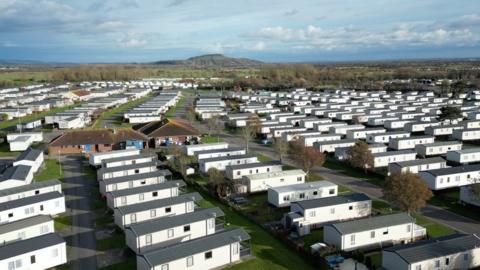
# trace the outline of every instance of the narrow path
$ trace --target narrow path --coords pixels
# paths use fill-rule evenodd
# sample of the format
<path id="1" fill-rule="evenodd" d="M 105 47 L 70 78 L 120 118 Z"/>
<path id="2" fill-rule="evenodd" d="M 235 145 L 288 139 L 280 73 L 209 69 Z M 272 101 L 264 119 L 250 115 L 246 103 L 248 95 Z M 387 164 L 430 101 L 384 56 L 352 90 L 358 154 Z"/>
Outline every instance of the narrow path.
<path id="1" fill-rule="evenodd" d="M 90 191 L 90 184 L 87 178 L 84 177 L 83 170 L 82 161 L 79 156 L 66 156 L 61 158 L 62 168 L 64 175 L 64 184 L 63 189 L 66 196 L 66 203 L 72 219 L 71 235 L 67 240 L 69 246 L 68 255 L 71 268 L 73 270 L 97 269 L 96 254 L 96 243 L 92 219 L 93 215 L 90 209 L 91 198 Z"/>

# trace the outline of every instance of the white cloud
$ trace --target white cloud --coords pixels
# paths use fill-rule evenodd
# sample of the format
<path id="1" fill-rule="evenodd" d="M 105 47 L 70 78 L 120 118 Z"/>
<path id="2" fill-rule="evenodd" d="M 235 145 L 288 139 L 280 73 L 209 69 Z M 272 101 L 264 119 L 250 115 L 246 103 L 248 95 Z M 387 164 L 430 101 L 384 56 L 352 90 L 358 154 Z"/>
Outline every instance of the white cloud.
<path id="1" fill-rule="evenodd" d="M 143 39 L 132 38 L 128 38 L 121 41 L 121 46 L 125 48 L 130 48 L 141 47 L 147 44 L 148 43 L 147 40 Z"/>
<path id="2" fill-rule="evenodd" d="M 260 41 L 255 44 L 254 45 L 252 48 L 252 50 L 257 51 L 261 51 L 265 50 L 266 46 L 265 42 L 261 41 Z"/>

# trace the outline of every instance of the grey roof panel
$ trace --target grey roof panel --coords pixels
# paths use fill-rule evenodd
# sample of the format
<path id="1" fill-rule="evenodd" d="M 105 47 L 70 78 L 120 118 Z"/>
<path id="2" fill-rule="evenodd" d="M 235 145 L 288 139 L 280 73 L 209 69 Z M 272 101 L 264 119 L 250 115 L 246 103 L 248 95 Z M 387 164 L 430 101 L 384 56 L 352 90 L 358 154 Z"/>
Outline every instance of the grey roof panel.
<path id="1" fill-rule="evenodd" d="M 129 176 L 124 176 L 106 179 L 100 180 L 102 181 L 106 184 L 112 184 L 125 182 L 138 180 L 152 178 L 159 177 L 163 176 L 163 177 L 172 175 L 170 171 L 168 170 L 159 170 L 157 171 L 144 173 L 128 175 Z"/>
<path id="2" fill-rule="evenodd" d="M 362 193 L 354 193 L 352 194 L 345 195 L 330 197 L 322 198 L 310 200 L 306 200 L 297 202 L 292 202 L 292 204 L 298 204 L 301 208 L 305 209 L 309 209 L 313 208 L 330 206 L 335 205 L 343 204 L 353 202 L 357 202 L 370 200 L 370 198 L 366 195 Z"/>
<path id="3" fill-rule="evenodd" d="M 326 226 L 332 226 L 338 231 L 343 234 L 347 234 L 359 232 L 392 226 L 415 222 L 414 219 L 406 213 L 397 213 L 399 214 L 394 214 L 377 216 L 368 218 L 360 219 L 332 224 Z"/>
<path id="4" fill-rule="evenodd" d="M 172 261 L 190 256 L 202 252 L 208 251 L 213 249 L 240 241 L 250 240 L 250 237 L 243 228 L 238 228 L 234 229 L 231 229 L 220 232 L 201 238 L 177 244 L 166 248 L 150 251 L 138 256 L 143 256 L 147 262 L 154 266 L 157 266 Z"/>
<path id="5" fill-rule="evenodd" d="M 229 160 L 234 160 L 251 158 L 256 157 L 255 155 L 247 154 L 243 155 L 236 155 L 232 156 L 218 157 L 203 159 L 198 162 L 203 162 L 203 163 L 220 161 Z"/>
<path id="6" fill-rule="evenodd" d="M 28 149 L 22 152 L 16 159 L 16 161 L 24 160 L 35 161 L 42 153 L 42 151 L 41 150 L 37 150 L 32 148 L 28 148 Z"/>
<path id="7" fill-rule="evenodd" d="M 18 165 L 16 166 L 8 167 L 4 172 L 0 179 L 0 182 L 3 181 L 11 179 L 20 180 L 26 180 L 28 174 L 32 168 L 32 167 L 24 165 Z"/>
<path id="8" fill-rule="evenodd" d="M 140 159 L 144 158 L 151 157 L 155 160 L 157 159 L 157 156 L 153 154 L 141 154 L 139 155 L 135 155 L 116 157 L 114 158 L 102 159 L 102 164 L 104 163 L 108 163 L 115 162 L 131 160 Z"/>
<path id="9" fill-rule="evenodd" d="M 253 168 L 257 168 L 275 166 L 282 166 L 282 164 L 280 161 L 274 160 L 275 161 L 262 162 L 258 162 L 245 164 L 233 165 L 229 165 L 225 167 L 228 168 L 232 170 L 244 169 Z"/>
<path id="10" fill-rule="evenodd" d="M 167 229 L 199 221 L 204 220 L 215 217 L 219 217 L 224 216 L 224 213 L 217 207 L 214 208 L 202 209 L 193 212 L 180 215 L 173 216 L 171 217 L 154 219 L 149 221 L 134 224 L 130 226 L 127 230 L 131 230 L 138 236 L 147 234 L 152 232 L 156 232 Z"/>
<path id="11" fill-rule="evenodd" d="M 61 185 L 61 182 L 58 180 L 47 180 L 49 181 L 34 182 L 30 184 L 26 185 L 19 186 L 11 188 L 0 190 L 0 197 L 18 193 L 37 189 L 45 187 L 57 185 Z"/>
<path id="12" fill-rule="evenodd" d="M 410 264 L 422 261 L 445 256 L 462 252 L 466 252 L 472 249 L 480 247 L 480 238 L 474 234 L 454 234 L 448 236 L 421 241 L 408 244 L 395 246 L 384 249 L 384 252 L 391 252 L 395 253 L 408 263 Z"/>
<path id="13" fill-rule="evenodd" d="M 182 187 L 186 185 L 184 181 L 180 180 L 173 180 L 171 181 L 167 181 L 162 183 L 149 185 L 146 185 L 134 188 L 131 188 L 119 190 L 109 192 L 113 197 L 124 196 L 135 194 L 138 194 L 147 192 L 154 191 L 171 188 L 174 187 Z"/>
<path id="14" fill-rule="evenodd" d="M 134 169 L 141 168 L 143 168 L 155 166 L 155 168 L 158 164 L 158 161 L 150 161 L 152 162 L 139 163 L 122 166 L 105 168 L 103 167 L 98 170 L 98 173 L 103 174 L 111 172 L 116 172 Z"/>
<path id="15" fill-rule="evenodd" d="M 407 161 L 393 163 L 391 164 L 396 164 L 401 167 L 406 167 L 419 165 L 423 165 L 435 163 L 439 163 L 446 162 L 446 160 L 441 157 L 434 157 L 432 158 L 418 159 Z"/>
<path id="16" fill-rule="evenodd" d="M 469 165 L 453 167 L 437 169 L 426 171 L 425 172 L 429 173 L 435 176 L 439 176 L 446 175 L 462 173 L 478 171 L 480 171 L 480 164 L 472 164 L 474 165 Z"/>
<path id="17" fill-rule="evenodd" d="M 416 152 L 412 150 L 401 150 L 397 151 L 393 151 L 381 152 L 372 154 L 374 158 L 375 157 L 382 157 L 396 155 L 412 154 L 416 154 Z"/>
<path id="18" fill-rule="evenodd" d="M 126 216 L 126 214 L 139 212 L 145 210 L 164 207 L 191 201 L 198 201 L 202 199 L 202 196 L 196 192 L 188 193 L 179 195 L 179 196 L 168 198 L 157 200 L 150 201 L 142 203 L 125 206 L 120 207 L 116 209 L 122 214 Z"/>
<path id="19" fill-rule="evenodd" d="M 51 233 L 40 236 L 20 241 L 13 242 L 4 246 L 0 246 L 0 260 L 4 260 L 23 254 L 47 247 L 66 242 L 63 238 L 58 235 L 54 233 Z"/>
<path id="20" fill-rule="evenodd" d="M 30 227 L 36 225 L 48 222 L 52 220 L 50 216 L 44 215 L 38 215 L 32 217 L 12 222 L 0 225 L 0 235 L 3 234 L 13 231 L 21 229 Z"/>
<path id="21" fill-rule="evenodd" d="M 57 198 L 63 197 L 63 194 L 59 192 L 47 192 L 49 193 L 45 193 L 29 197 L 27 197 L 2 203 L 0 203 L 0 211 L 3 211 L 15 208 L 32 204 Z"/>

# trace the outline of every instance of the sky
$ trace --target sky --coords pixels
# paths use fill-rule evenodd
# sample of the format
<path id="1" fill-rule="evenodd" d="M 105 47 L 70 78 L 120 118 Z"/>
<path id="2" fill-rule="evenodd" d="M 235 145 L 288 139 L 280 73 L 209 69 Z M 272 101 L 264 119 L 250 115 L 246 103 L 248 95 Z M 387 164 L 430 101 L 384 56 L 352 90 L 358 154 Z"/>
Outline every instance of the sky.
<path id="1" fill-rule="evenodd" d="M 31 60 L 47 62 L 93 63 L 136 62 L 150 62 L 160 60 L 182 59 L 203 54 L 219 53 L 235 57 L 246 57 L 268 62 L 302 62 L 444 58 L 467 58 L 480 57 L 480 0 L 316 0 L 113 0 L 0 0 L 0 60 Z"/>

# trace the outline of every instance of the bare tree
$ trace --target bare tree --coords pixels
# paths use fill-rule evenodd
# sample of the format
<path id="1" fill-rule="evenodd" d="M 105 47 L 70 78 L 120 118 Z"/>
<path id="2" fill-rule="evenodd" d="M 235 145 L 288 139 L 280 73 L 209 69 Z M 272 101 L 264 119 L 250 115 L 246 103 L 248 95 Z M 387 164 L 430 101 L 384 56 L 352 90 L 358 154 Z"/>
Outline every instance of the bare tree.
<path id="1" fill-rule="evenodd" d="M 288 154 L 289 148 L 289 144 L 285 140 L 281 138 L 278 138 L 274 140 L 274 149 L 279 158 L 280 162 L 282 162 L 284 157 Z"/>
<path id="2" fill-rule="evenodd" d="M 352 166 L 357 168 L 364 169 L 365 173 L 366 173 L 369 168 L 373 168 L 374 164 L 374 159 L 373 155 L 370 150 L 368 144 L 362 141 L 358 141 L 355 145 L 350 148 L 348 152 L 348 161 L 351 165 Z"/>
<path id="3" fill-rule="evenodd" d="M 188 156 L 182 152 L 181 147 L 177 145 L 171 145 L 168 150 L 169 154 L 174 156 L 174 159 L 170 162 L 169 163 L 170 167 L 181 174 L 183 178 L 187 179 L 186 171 L 191 164 L 195 162 L 195 157 L 192 157 Z"/>
<path id="4" fill-rule="evenodd" d="M 411 172 L 405 173 L 397 172 L 387 177 L 383 189 L 385 199 L 390 202 L 393 206 L 398 208 L 403 211 L 407 211 L 410 213 L 414 213 L 426 205 L 427 202 L 433 195 L 427 184 L 416 174 L 410 173 Z"/>
<path id="5" fill-rule="evenodd" d="M 194 109 L 193 105 L 191 105 L 187 107 L 186 112 L 186 117 L 189 122 L 192 123 L 195 121 L 196 117 L 195 109 Z"/>
<path id="6" fill-rule="evenodd" d="M 260 130 L 261 126 L 261 123 L 258 117 L 249 117 L 247 120 L 247 125 L 240 130 L 240 135 L 244 141 L 247 154 L 249 151 L 249 146 L 250 142 L 256 135 Z"/>
<path id="7" fill-rule="evenodd" d="M 212 133 L 218 133 L 221 128 L 219 121 L 219 117 L 217 116 L 212 116 L 211 118 L 207 119 L 207 124 L 206 122 L 208 133 L 208 134 L 210 137 Z"/>
<path id="8" fill-rule="evenodd" d="M 312 147 L 306 147 L 303 139 L 299 139 L 292 142 L 290 150 L 290 154 L 296 164 L 302 168 L 307 174 L 310 172 L 313 167 L 318 166 L 323 166 L 326 158 L 324 154 Z"/>

